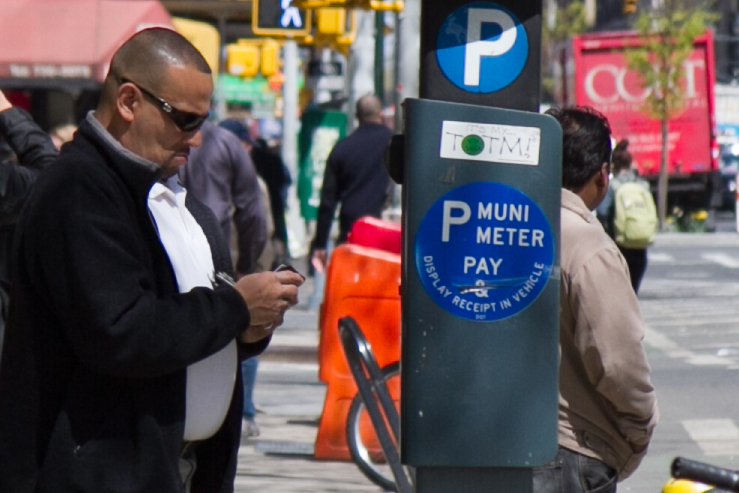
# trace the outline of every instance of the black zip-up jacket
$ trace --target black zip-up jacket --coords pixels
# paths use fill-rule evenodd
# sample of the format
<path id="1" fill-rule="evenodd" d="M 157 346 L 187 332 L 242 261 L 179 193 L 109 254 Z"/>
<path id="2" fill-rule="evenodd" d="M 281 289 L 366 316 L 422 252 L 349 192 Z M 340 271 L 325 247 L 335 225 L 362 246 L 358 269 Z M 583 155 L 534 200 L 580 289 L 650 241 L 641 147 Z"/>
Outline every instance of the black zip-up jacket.
<path id="1" fill-rule="evenodd" d="M 0 351 L 2 347 L 2 325 L 7 313 L 7 293 L 5 289 L 9 284 L 10 256 L 15 228 L 21 209 L 39 172 L 49 166 L 57 158 L 58 153 L 50 138 L 32 119 L 24 110 L 16 107 L 0 112 L 0 133 L 5 139 L 18 158 L 18 163 L 7 160 L 0 161 Z"/>
<path id="2" fill-rule="evenodd" d="M 327 244 L 336 207 L 341 203 L 339 218 L 340 228 L 339 243 L 344 242 L 354 222 L 364 216 L 380 217 L 389 192 L 390 179 L 384 167 L 384 156 L 385 150 L 392 136 L 392 130 L 381 124 L 367 123 L 359 126 L 352 134 L 336 144 L 328 157 L 325 170 L 317 219 L 316 233 L 312 245 L 313 249 L 325 249 Z"/>
<path id="3" fill-rule="evenodd" d="M 17 232 L 11 308 L 0 372 L 0 490 L 4 493 L 89 492 L 181 493 L 183 489 L 178 464 L 183 445 L 187 367 L 219 351 L 249 326 L 249 312 L 239 293 L 231 287 L 197 288 L 181 295 L 169 259 L 158 237 L 147 203 L 148 191 L 161 175 L 159 168 L 120 147 L 90 114 L 82 123 L 72 143 L 65 146 L 57 162 L 39 178 L 22 213 Z M 241 391 L 240 371 L 237 376 L 230 410 L 219 432 L 196 446 L 197 468 L 192 487 L 192 493 L 232 493 L 240 437 Z M 209 239 L 217 270 L 230 269 L 227 247 L 220 237 L 220 227 L 208 208 L 192 200 L 187 205 Z M 268 341 L 240 347 L 243 357 L 263 350 Z"/>

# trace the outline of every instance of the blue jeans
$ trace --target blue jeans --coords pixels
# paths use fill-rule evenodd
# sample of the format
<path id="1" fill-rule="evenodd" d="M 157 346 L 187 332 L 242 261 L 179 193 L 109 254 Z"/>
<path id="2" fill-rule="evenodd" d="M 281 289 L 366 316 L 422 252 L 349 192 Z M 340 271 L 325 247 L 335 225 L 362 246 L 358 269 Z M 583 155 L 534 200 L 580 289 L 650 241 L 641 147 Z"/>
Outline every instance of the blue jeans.
<path id="1" fill-rule="evenodd" d="M 533 493 L 616 493 L 617 485 L 617 471 L 603 462 L 560 447 L 554 459 L 543 466 L 534 468 L 533 477 Z"/>
<path id="2" fill-rule="evenodd" d="M 244 395 L 243 396 L 243 415 L 248 419 L 254 419 L 256 412 L 255 406 L 253 400 L 253 390 L 255 385 L 258 363 L 258 357 L 251 357 L 241 363 L 241 370 L 242 374 Z"/>

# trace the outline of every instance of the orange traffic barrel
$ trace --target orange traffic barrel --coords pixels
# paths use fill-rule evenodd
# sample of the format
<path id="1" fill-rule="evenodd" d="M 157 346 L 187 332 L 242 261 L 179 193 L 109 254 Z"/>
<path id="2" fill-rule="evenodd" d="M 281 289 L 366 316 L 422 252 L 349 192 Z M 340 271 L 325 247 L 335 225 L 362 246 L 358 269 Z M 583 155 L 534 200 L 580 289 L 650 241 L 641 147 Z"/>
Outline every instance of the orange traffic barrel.
<path id="1" fill-rule="evenodd" d="M 376 249 L 349 244 L 339 246 L 333 251 L 327 272 L 325 292 L 319 324 L 320 335 L 319 352 L 319 379 L 327 384 L 327 391 L 315 446 L 315 457 L 319 459 L 350 460 L 345 431 L 347 414 L 357 389 L 343 351 L 339 337 L 338 321 L 345 316 L 352 316 L 361 327 L 372 347 L 379 365 L 383 367 L 400 359 L 400 255 Z"/>
<path id="2" fill-rule="evenodd" d="M 361 218 L 354 223 L 347 237 L 347 242 L 353 244 L 374 248 L 397 254 L 401 254 L 401 226 L 391 222 L 368 216 Z"/>

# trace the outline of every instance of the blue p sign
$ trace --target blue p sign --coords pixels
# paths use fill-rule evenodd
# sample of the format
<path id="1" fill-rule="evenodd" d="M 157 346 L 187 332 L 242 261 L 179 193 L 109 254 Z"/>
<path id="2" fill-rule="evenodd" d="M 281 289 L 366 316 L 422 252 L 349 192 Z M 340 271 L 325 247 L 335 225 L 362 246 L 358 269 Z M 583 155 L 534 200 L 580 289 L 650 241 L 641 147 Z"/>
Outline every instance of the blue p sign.
<path id="1" fill-rule="evenodd" d="M 453 84 L 467 92 L 488 93 L 500 90 L 512 83 L 520 74 L 526 63 L 529 49 L 528 40 L 524 27 L 512 13 L 503 7 L 491 2 L 476 2 L 464 6 L 456 10 L 445 20 L 437 37 L 437 60 L 442 71 Z"/>

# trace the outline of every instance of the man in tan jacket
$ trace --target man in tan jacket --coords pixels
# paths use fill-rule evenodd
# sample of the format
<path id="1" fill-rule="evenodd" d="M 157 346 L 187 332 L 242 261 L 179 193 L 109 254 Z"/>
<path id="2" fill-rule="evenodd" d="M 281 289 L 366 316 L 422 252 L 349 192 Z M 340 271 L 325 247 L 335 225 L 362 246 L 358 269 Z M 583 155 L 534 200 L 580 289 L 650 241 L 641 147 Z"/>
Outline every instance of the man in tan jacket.
<path id="1" fill-rule="evenodd" d="M 605 117 L 590 108 L 551 109 L 547 112 L 559 121 L 563 129 L 563 181 L 561 215 L 560 385 L 558 432 L 559 450 L 554 460 L 534 471 L 534 493 L 616 492 L 616 483 L 632 474 L 644 456 L 658 417 L 655 392 L 650 380 L 650 370 L 641 342 L 644 336 L 644 325 L 637 299 L 631 286 L 628 268 L 621 253 L 592 213 L 605 196 L 609 183 L 611 145 L 609 125 Z"/>

